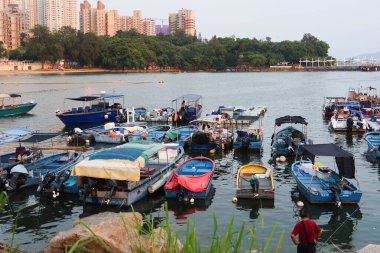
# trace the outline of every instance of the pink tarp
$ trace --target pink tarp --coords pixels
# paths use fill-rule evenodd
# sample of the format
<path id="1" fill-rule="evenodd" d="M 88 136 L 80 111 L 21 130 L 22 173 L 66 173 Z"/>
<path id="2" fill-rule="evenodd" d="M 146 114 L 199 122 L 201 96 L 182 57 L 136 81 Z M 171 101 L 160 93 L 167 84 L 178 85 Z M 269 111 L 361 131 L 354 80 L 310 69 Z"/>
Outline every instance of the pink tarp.
<path id="1" fill-rule="evenodd" d="M 170 179 L 166 185 L 165 184 L 165 189 L 170 190 L 178 190 L 178 186 L 180 185 L 187 189 L 188 191 L 195 192 L 201 192 L 205 191 L 208 185 L 214 171 L 212 169 L 210 172 L 200 175 L 195 176 L 183 175 L 178 175 L 176 171 L 173 173 Z"/>

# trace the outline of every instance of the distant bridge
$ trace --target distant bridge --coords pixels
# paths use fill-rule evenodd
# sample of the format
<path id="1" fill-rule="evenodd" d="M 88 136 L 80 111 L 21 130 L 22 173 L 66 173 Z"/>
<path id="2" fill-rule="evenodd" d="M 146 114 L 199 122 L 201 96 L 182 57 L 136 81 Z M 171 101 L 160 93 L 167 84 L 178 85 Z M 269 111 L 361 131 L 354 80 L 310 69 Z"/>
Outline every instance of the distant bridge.
<path id="1" fill-rule="evenodd" d="M 337 70 L 358 71 L 380 71 L 380 64 L 379 60 L 373 57 L 369 58 L 364 57 L 362 58 L 349 58 L 337 59 L 331 57 L 325 58 L 300 59 L 299 63 L 299 67 L 303 67 L 307 70 Z"/>

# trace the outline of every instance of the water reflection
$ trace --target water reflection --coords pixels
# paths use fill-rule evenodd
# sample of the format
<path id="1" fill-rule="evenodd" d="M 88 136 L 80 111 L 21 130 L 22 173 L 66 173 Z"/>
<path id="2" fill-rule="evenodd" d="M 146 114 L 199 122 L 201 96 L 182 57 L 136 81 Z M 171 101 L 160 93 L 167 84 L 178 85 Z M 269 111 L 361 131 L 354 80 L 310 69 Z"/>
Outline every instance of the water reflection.
<path id="1" fill-rule="evenodd" d="M 275 207 L 274 202 L 274 198 L 273 200 L 269 200 L 249 199 L 239 199 L 237 203 L 236 204 L 236 208 L 239 210 L 244 210 L 249 211 L 249 218 L 253 220 L 255 220 L 259 217 L 261 208 L 268 209 L 273 208 Z"/>
<path id="2" fill-rule="evenodd" d="M 196 213 L 205 211 L 209 208 L 213 201 L 213 198 L 215 194 L 215 188 L 213 185 L 206 199 L 196 199 L 194 203 L 192 204 L 188 201 L 181 200 L 175 199 L 167 199 L 168 207 L 169 210 L 172 211 L 178 224 L 186 223 L 187 218 L 191 215 Z"/>

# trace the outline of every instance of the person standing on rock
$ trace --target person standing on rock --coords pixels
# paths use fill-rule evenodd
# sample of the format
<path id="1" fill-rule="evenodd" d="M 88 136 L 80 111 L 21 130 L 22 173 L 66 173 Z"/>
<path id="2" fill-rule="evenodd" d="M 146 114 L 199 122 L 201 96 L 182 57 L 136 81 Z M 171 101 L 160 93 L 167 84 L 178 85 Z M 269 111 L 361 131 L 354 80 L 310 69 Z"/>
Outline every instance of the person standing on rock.
<path id="1" fill-rule="evenodd" d="M 322 234 L 322 230 L 314 221 L 309 218 L 309 215 L 306 209 L 301 209 L 299 214 L 302 220 L 296 224 L 291 234 L 291 238 L 294 244 L 297 245 L 297 253 L 316 253 L 316 246 L 317 240 Z M 298 241 L 296 236 L 298 235 Z"/>

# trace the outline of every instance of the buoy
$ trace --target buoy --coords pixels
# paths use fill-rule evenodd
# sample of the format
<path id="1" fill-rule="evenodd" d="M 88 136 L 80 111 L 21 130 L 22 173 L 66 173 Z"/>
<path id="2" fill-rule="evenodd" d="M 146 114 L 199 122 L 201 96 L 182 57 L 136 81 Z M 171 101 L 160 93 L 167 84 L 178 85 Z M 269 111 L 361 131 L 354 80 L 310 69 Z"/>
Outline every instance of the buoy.
<path id="1" fill-rule="evenodd" d="M 108 115 L 104 115 L 104 119 L 108 119 Z"/>
<path id="2" fill-rule="evenodd" d="M 279 162 L 280 160 L 280 158 L 278 156 L 276 159 L 276 162 Z"/>
<path id="3" fill-rule="evenodd" d="M 286 157 L 284 156 L 280 156 L 280 162 L 285 162 L 286 161 Z"/>
<path id="4" fill-rule="evenodd" d="M 86 145 L 90 145 L 90 140 L 88 139 L 86 139 L 85 142 Z"/>
<path id="5" fill-rule="evenodd" d="M 194 204 L 195 201 L 194 198 L 191 198 L 190 201 L 191 204 Z"/>
<path id="6" fill-rule="evenodd" d="M 211 155 L 214 155 L 216 151 L 215 149 L 211 149 L 210 152 Z"/>
<path id="7" fill-rule="evenodd" d="M 186 202 L 189 201 L 188 197 L 186 196 L 182 199 Z"/>
<path id="8" fill-rule="evenodd" d="M 304 203 L 301 201 L 297 201 L 296 204 L 297 208 L 300 208 L 304 207 Z"/>
<path id="9" fill-rule="evenodd" d="M 232 203 L 236 204 L 238 200 L 237 197 L 233 197 L 232 199 Z"/>

